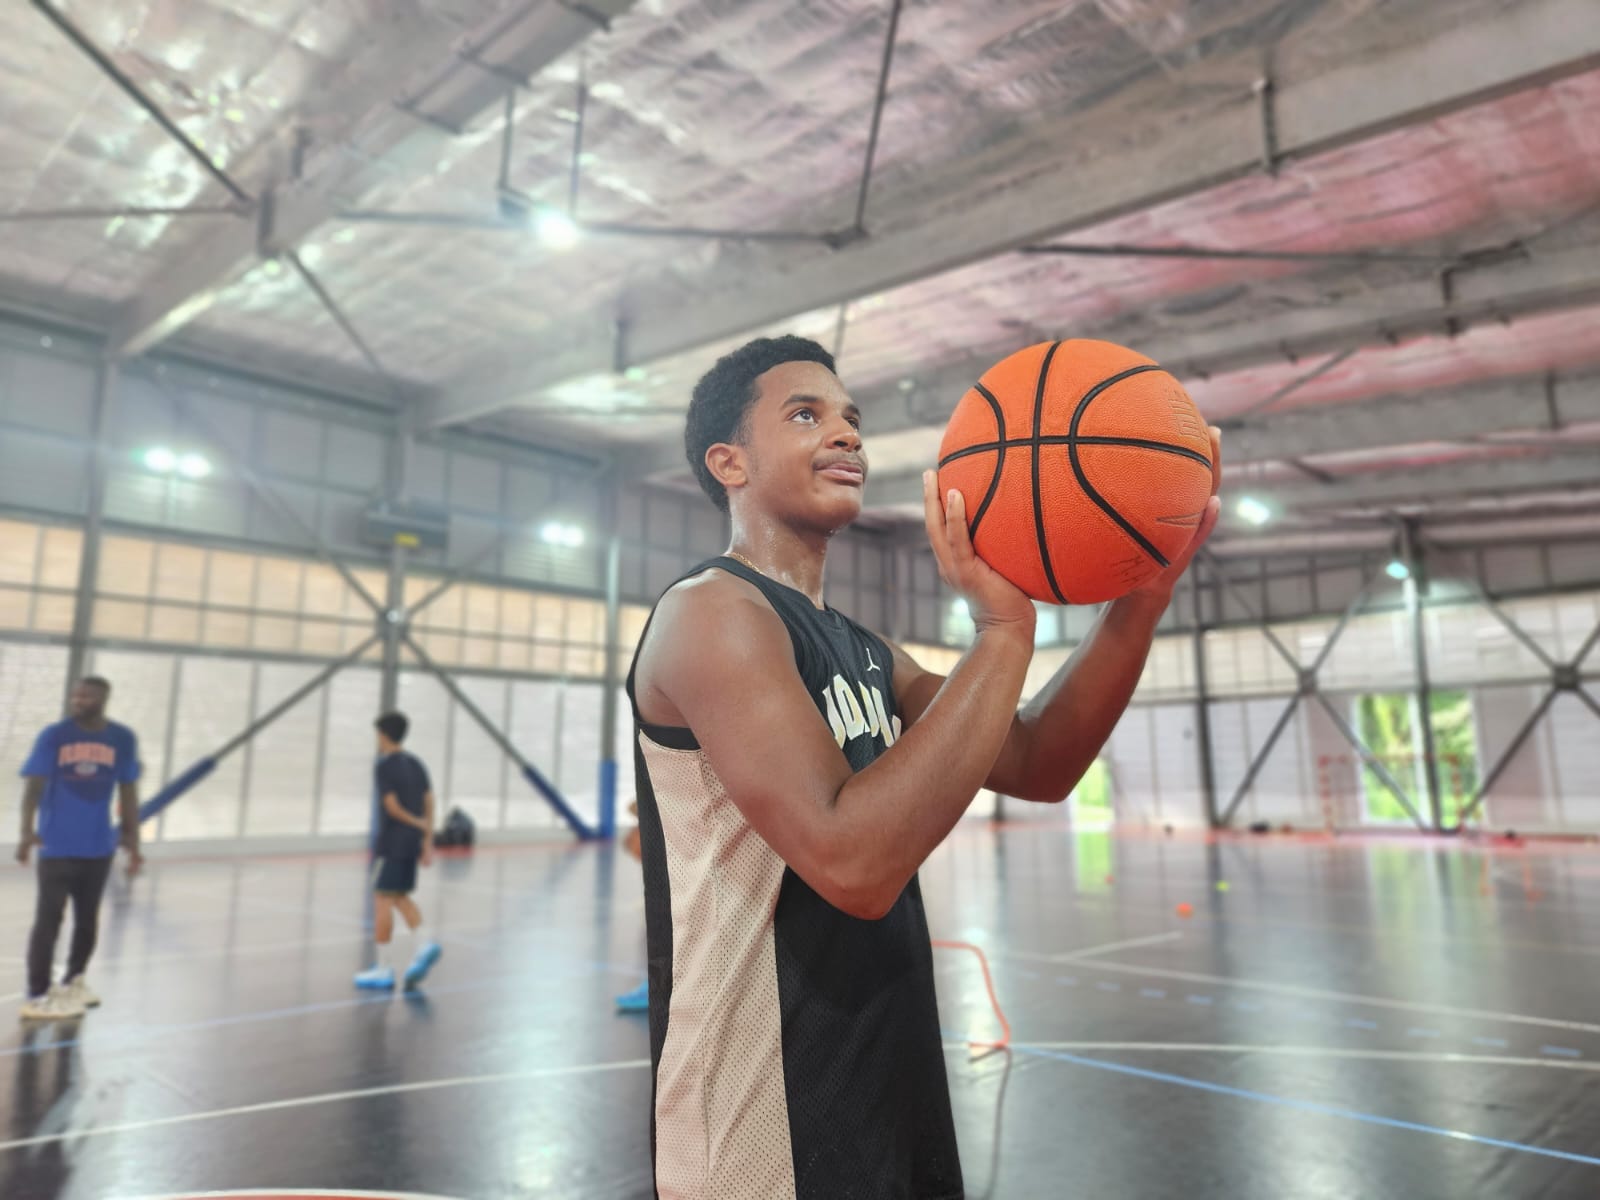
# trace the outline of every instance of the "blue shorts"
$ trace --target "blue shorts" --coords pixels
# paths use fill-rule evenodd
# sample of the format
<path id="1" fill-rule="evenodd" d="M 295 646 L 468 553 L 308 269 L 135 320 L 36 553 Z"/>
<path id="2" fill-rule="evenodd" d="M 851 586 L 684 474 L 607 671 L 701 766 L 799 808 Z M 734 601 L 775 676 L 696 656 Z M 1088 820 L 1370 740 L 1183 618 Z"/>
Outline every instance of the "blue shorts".
<path id="1" fill-rule="evenodd" d="M 418 861 L 414 858 L 381 858 L 374 859 L 373 878 L 373 890 L 379 894 L 401 896 L 409 895 L 416 887 Z"/>

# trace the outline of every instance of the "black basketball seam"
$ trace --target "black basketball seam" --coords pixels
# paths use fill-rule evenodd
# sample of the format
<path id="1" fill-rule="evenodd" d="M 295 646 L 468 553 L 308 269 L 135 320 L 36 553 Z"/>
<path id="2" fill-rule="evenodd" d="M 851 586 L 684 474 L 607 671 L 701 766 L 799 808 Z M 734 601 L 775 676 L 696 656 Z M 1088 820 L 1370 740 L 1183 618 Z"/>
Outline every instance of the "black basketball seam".
<path id="1" fill-rule="evenodd" d="M 1052 342 L 1043 359 L 1037 382 L 1033 418 L 1031 464 L 1033 511 L 1036 533 L 1036 541 L 1047 582 L 1060 603 L 1068 603 L 1055 577 L 1047 543 L 1042 510 L 1041 481 L 1041 466 L 1042 450 L 1041 443 L 1043 406 L 1049 367 L 1061 342 Z"/>
<path id="2" fill-rule="evenodd" d="M 1056 445 L 1108 446 L 1146 449 L 1185 457 L 1210 469 L 1212 465 L 1211 460 L 1199 452 L 1183 446 L 1147 439 L 1100 436 L 1077 437 L 1069 435 L 1044 435 L 1037 439 L 1038 445 Z M 938 465 L 941 469 L 953 461 L 981 453 L 1013 447 L 1031 446 L 1037 443 L 1034 438 L 1019 438 L 1006 441 L 975 444 L 952 452 L 939 461 Z"/>
<path id="3" fill-rule="evenodd" d="M 1171 565 L 1168 559 L 1146 538 L 1096 491 L 1089 481 L 1080 461 L 1077 443 L 1068 443 L 1069 460 L 1080 488 L 1089 499 L 1107 515 L 1142 549 L 1163 569 Z M 1104 380 L 1088 392 L 1079 403 L 1073 417 L 1069 432 L 1075 436 L 1088 406 L 1099 396 L 1116 384 L 1135 375 L 1162 369 L 1153 364 L 1134 367 Z M 1038 475 L 1038 450 L 1035 454 L 1035 480 Z"/>
<path id="4" fill-rule="evenodd" d="M 975 543 L 980 523 L 996 495 L 1002 474 L 1006 451 L 1004 413 L 999 401 L 981 382 L 974 383 L 974 388 L 990 405 L 995 418 L 997 430 L 997 458 L 990 484 L 969 526 L 969 538 Z M 946 463 L 940 462 L 941 469 Z"/>

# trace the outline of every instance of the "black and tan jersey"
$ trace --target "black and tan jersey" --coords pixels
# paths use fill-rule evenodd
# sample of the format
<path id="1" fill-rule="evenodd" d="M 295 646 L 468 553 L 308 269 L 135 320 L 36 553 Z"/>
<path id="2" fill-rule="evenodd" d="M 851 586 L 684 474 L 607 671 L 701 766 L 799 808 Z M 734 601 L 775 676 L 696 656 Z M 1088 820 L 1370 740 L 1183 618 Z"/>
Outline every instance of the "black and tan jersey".
<path id="1" fill-rule="evenodd" d="M 669 1200 L 950 1200 L 963 1194 L 937 1011 L 929 935 L 918 883 L 914 878 L 881 921 L 857 920 L 832 906 L 809 887 L 749 825 L 714 772 L 691 729 L 656 726 L 640 720 L 634 686 L 637 658 L 627 680 L 636 720 L 636 773 L 645 886 L 653 1082 L 652 1147 L 657 1197 Z M 892 656 L 883 640 L 831 609 L 818 609 L 804 596 L 726 557 L 697 566 L 685 579 L 715 567 L 756 586 L 789 630 L 797 670 L 823 722 L 856 772 L 894 745 L 902 726 L 895 709 Z M 760 689 L 762 678 L 729 679 L 729 689 Z"/>

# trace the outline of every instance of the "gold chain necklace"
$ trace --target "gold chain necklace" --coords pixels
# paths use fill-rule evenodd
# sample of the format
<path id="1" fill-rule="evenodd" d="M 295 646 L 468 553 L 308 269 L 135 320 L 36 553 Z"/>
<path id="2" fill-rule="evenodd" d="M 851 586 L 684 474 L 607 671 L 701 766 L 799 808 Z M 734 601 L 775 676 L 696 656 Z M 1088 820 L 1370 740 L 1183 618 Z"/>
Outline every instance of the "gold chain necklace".
<path id="1" fill-rule="evenodd" d="M 737 552 L 729 549 L 726 556 L 731 558 L 765 577 L 767 573 L 745 556 Z"/>

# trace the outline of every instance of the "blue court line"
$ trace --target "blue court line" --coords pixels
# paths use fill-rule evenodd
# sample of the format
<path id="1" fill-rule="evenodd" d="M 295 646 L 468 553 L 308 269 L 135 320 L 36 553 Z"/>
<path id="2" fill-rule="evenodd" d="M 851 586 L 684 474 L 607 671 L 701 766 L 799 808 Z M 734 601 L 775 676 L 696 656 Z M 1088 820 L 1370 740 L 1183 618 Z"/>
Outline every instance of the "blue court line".
<path id="1" fill-rule="evenodd" d="M 1441 1035 L 1440 1031 L 1435 1029 L 1422 1027 L 1411 1027 L 1406 1030 L 1406 1036 L 1410 1037 L 1432 1039 L 1439 1038 Z"/>
<path id="2" fill-rule="evenodd" d="M 1312 1115 L 1327 1116 L 1411 1132 L 1420 1133 L 1496 1148 L 1600 1167 L 1600 1158 L 1473 1134 L 1329 1105 L 1219 1084 L 1183 1076 L 1014 1043 L 1013 1051 L 1104 1071 L 1282 1107 Z"/>
<path id="3" fill-rule="evenodd" d="M 1074 987 L 1078 985 L 1079 981 L 1076 977 L 1068 976 L 1058 976 L 1055 981 L 1057 985 Z"/>
<path id="4" fill-rule="evenodd" d="M 1573 1048 L 1549 1045 L 1545 1045 L 1541 1047 L 1541 1054 L 1559 1057 L 1575 1059 L 1581 1058 L 1582 1054 L 1580 1050 Z"/>
<path id="5" fill-rule="evenodd" d="M 1096 984 L 1097 989 L 1109 992 L 1121 992 L 1121 985 L 1114 982 L 1101 981 Z"/>
<path id="6" fill-rule="evenodd" d="M 1376 1031 L 1379 1027 L 1378 1023 L 1373 1021 L 1360 1018 L 1347 1018 L 1344 1023 L 1347 1027 L 1357 1028 L 1370 1031 Z"/>
<path id="7" fill-rule="evenodd" d="M 1191 994 L 1187 996 L 1187 1003 L 1195 1005 L 1210 1005 L 1214 1004 L 1214 998 L 1207 995 Z"/>
<path id="8" fill-rule="evenodd" d="M 1152 988 L 1144 988 L 1139 992 L 1142 997 L 1161 999 L 1166 997 L 1167 993 L 1164 989 Z"/>
<path id="9" fill-rule="evenodd" d="M 1252 1012 L 1262 1012 L 1264 1007 L 1262 1004 L 1248 1001 L 1234 1000 L 1230 1002 L 1232 1006 L 1239 1011 Z"/>
<path id="10" fill-rule="evenodd" d="M 1506 1039 L 1491 1037 L 1480 1037 L 1471 1038 L 1474 1044 L 1487 1047 L 1501 1049 L 1507 1048 L 1509 1044 Z"/>

